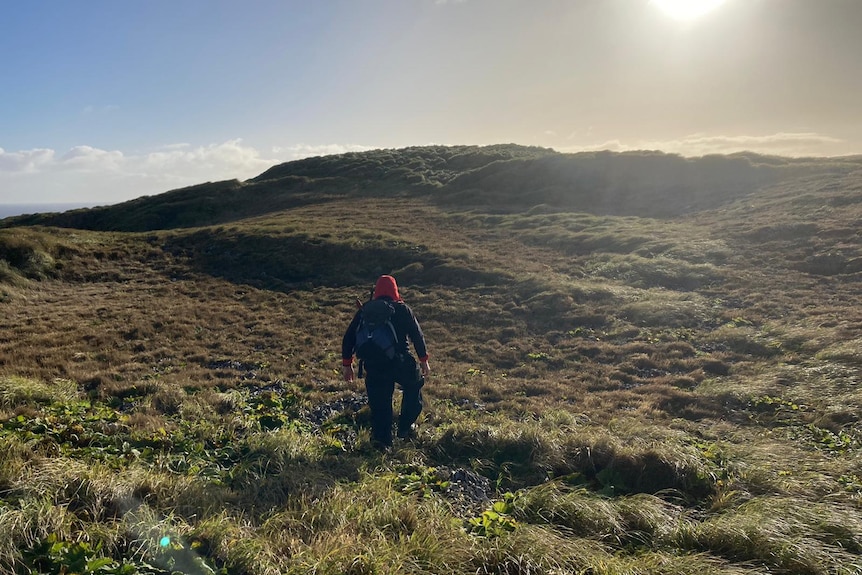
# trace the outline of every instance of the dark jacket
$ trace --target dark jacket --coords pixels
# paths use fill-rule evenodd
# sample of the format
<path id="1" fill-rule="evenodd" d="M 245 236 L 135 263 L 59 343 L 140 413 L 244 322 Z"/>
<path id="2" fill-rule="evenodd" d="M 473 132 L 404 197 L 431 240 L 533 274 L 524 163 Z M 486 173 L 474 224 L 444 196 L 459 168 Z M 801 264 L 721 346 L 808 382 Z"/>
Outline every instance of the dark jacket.
<path id="1" fill-rule="evenodd" d="M 398 341 L 397 354 L 409 354 L 408 338 L 412 343 L 420 361 L 426 361 L 428 357 L 424 336 L 420 326 L 409 306 L 403 302 L 395 301 L 385 296 L 379 299 L 386 299 L 393 304 L 395 312 L 392 318 L 392 322 Z M 342 365 L 352 365 L 356 341 L 356 334 L 361 318 L 361 309 L 355 315 L 345 332 L 342 341 Z"/>

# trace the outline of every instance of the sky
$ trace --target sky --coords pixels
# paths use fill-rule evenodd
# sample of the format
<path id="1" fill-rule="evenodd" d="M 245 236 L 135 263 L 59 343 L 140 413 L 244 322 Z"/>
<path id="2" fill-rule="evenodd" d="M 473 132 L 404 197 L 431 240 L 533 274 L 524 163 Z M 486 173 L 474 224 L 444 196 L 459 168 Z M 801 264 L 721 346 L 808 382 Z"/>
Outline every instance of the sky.
<path id="1" fill-rule="evenodd" d="M 862 0 L 242 0 L 5 0 L 0 8 L 0 203 L 69 202 L 101 206 L 208 181 L 252 178 L 276 164 L 305 157 L 362 150 L 427 145 L 482 145 L 510 143 L 548 147 L 562 152 L 651 149 L 691 156 L 744 150 L 791 156 L 836 156 L 862 153 L 862 33 Z M 664 5 L 704 6 L 701 16 L 685 19 Z"/>

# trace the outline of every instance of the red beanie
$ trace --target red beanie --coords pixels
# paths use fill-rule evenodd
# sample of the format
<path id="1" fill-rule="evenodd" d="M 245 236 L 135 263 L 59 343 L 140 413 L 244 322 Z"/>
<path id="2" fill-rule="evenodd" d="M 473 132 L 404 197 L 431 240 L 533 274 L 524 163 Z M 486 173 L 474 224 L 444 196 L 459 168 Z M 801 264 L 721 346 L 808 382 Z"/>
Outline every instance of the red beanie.
<path id="1" fill-rule="evenodd" d="M 376 299 L 385 296 L 390 298 L 394 301 L 403 301 L 398 291 L 398 287 L 394 277 L 387 275 L 381 275 L 378 279 L 375 285 L 373 298 Z"/>

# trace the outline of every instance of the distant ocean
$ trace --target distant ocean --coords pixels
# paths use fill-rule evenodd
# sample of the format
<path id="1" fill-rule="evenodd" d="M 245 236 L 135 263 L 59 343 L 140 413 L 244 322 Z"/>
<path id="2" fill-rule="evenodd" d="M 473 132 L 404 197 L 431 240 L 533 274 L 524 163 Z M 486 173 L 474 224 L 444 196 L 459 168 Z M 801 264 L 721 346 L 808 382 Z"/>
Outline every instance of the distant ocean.
<path id="1" fill-rule="evenodd" d="M 89 207 L 93 205 L 92 203 L 50 203 L 28 204 L 4 204 L 0 203 L 0 219 L 25 214 L 30 214 L 56 212 L 60 212 L 85 207 Z"/>

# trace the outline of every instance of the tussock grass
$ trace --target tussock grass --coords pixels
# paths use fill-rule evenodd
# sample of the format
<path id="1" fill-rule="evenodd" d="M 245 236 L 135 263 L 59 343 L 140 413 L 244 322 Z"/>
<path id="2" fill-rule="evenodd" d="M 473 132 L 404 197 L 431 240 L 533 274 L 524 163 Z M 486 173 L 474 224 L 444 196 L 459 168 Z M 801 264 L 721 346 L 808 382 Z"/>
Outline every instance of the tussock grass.
<path id="1" fill-rule="evenodd" d="M 30 549 L 46 539 L 50 534 L 55 534 L 64 539 L 74 541 L 81 537 L 80 525 L 76 524 L 74 515 L 64 507 L 55 505 L 49 498 L 27 498 L 18 505 L 14 506 L 3 505 L 0 509 L 0 534 L 2 538 L 0 545 L 0 566 L 9 571 L 22 567 L 22 550 Z"/>
<path id="2" fill-rule="evenodd" d="M 361 572 L 395 573 L 431 570 L 440 573 L 458 573 L 466 561 L 460 550 L 469 543 L 468 536 L 452 522 L 444 507 L 433 501 L 418 502 L 395 491 L 390 481 L 366 475 L 359 486 L 335 486 L 324 499 L 293 498 L 286 509 L 272 514 L 261 527 L 261 533 L 283 550 L 286 570 L 297 573 L 310 571 L 326 573 Z"/>
<path id="3" fill-rule="evenodd" d="M 817 354 L 818 359 L 840 362 L 854 366 L 862 366 L 862 338 L 855 338 L 836 343 L 829 346 L 824 349 Z"/>
<path id="4" fill-rule="evenodd" d="M 232 565 L 236 569 L 245 573 L 267 575 L 285 572 L 284 557 L 291 553 L 291 549 L 280 546 L 276 547 L 260 536 L 254 526 L 240 516 L 234 516 L 223 510 L 221 514 L 203 519 L 188 531 L 187 536 L 190 541 L 197 543 L 200 552 L 215 558 L 221 563 Z"/>
<path id="5" fill-rule="evenodd" d="M 664 257 L 645 258 L 637 255 L 611 256 L 594 259 L 589 268 L 591 274 L 637 287 L 646 288 L 660 287 L 673 290 L 690 291 L 723 281 L 724 276 L 717 267 L 711 264 L 691 264 L 679 259 Z"/>
<path id="6" fill-rule="evenodd" d="M 860 545 L 860 525 L 855 512 L 843 511 L 832 506 L 811 505 L 792 498 L 758 498 L 742 505 L 732 512 L 717 516 L 697 526 L 691 531 L 684 529 L 679 534 L 683 545 L 709 548 L 733 560 L 765 559 L 767 564 L 787 572 L 820 574 L 833 573 L 856 573 L 862 566 L 859 561 Z"/>
<path id="7" fill-rule="evenodd" d="M 0 458 L 2 458 L 3 465 L 0 469 L 0 498 L 5 497 L 16 484 L 23 473 L 27 470 L 31 460 L 34 456 L 32 447 L 22 440 L 14 437 L 3 437 L 0 441 Z"/>
<path id="8" fill-rule="evenodd" d="M 20 287 L 26 285 L 27 281 L 22 275 L 5 260 L 0 260 L 0 285 L 3 285 L 2 296 L 0 296 L 0 301 L 5 301 L 11 298 L 14 292 L 9 287 Z"/>
<path id="9" fill-rule="evenodd" d="M 637 300 L 623 305 L 620 310 L 625 318 L 634 325 L 639 326 L 667 328 L 695 328 L 713 320 L 709 309 L 710 303 L 704 298 L 696 294 L 682 294 L 670 291 L 650 289 L 639 292 Z M 686 335 L 679 331 L 677 335 Z"/>
<path id="10" fill-rule="evenodd" d="M 520 501 L 516 502 L 516 517 L 520 517 L 532 523 L 546 523 L 563 527 L 580 536 L 587 536 L 617 543 L 621 540 L 625 527 L 612 502 L 605 498 L 599 497 L 584 488 L 569 492 L 560 489 L 558 485 L 552 484 L 533 489 Z"/>
<path id="11" fill-rule="evenodd" d="M 564 535 L 536 526 L 527 526 L 516 531 L 513 535 L 495 540 L 488 545 L 478 548 L 468 570 L 485 575 L 496 574 L 507 574 L 524 575 L 528 573 L 539 573 L 546 574 L 576 572 L 588 569 L 598 573 L 624 573 L 624 562 L 615 557 L 600 544 L 592 540 Z"/>
<path id="12" fill-rule="evenodd" d="M 780 342 L 767 334 L 751 326 L 727 324 L 716 329 L 706 336 L 706 340 L 725 347 L 732 352 L 746 356 L 751 356 L 763 358 L 770 358 L 780 354 Z"/>
<path id="13" fill-rule="evenodd" d="M 701 499 L 713 491 L 716 469 L 697 449 L 681 444 L 668 435 L 646 439 L 641 428 L 619 429 L 612 435 L 599 427 L 581 422 L 577 425 L 558 425 L 559 418 L 554 417 L 550 420 L 513 421 L 497 418 L 483 423 L 467 420 L 448 425 L 440 424 L 440 434 L 432 439 L 435 460 L 467 462 L 500 483 L 501 487 L 512 489 L 541 484 L 549 478 L 562 477 L 567 482 L 609 495 L 632 493 L 656 493 L 670 489 Z"/>
<path id="14" fill-rule="evenodd" d="M 59 243 L 50 235 L 34 231 L 0 230 L 0 283 L 7 283 L 21 285 L 24 279 L 30 279 L 41 280 L 54 275 L 56 264 L 55 258 L 50 253 L 59 251 Z"/>
<path id="15" fill-rule="evenodd" d="M 550 151 L 519 155 L 522 169 L 537 170 L 534 196 L 518 188 L 525 176 L 507 171 L 505 150 L 446 150 L 414 150 L 406 163 L 394 152 L 309 161 L 247 184 L 215 184 L 141 202 L 123 224 L 173 228 L 144 234 L 19 227 L 3 230 L 2 245 L 52 259 L 5 258 L 0 308 L 0 570 L 26 572 L 26 553 L 53 541 L 101 544 L 101 555 L 166 568 L 170 561 L 192 573 L 200 560 L 231 573 L 831 573 L 859 573 L 862 482 L 858 340 L 860 297 L 852 270 L 859 253 L 859 184 L 838 161 L 831 175 L 759 191 L 745 186 L 708 198 L 691 189 L 660 190 L 668 174 L 653 173 L 642 198 L 623 206 L 625 174 L 581 189 L 568 161 L 535 162 Z M 363 382 L 343 383 L 339 376 L 341 333 L 378 274 L 393 272 L 428 336 L 433 365 L 418 439 L 382 456 L 369 448 Z M 678 217 L 659 219 L 610 215 L 642 210 L 644 200 L 688 194 Z M 208 213 L 206 195 L 233 202 L 239 190 L 274 202 L 231 214 Z M 776 160 L 763 165 L 786 176 L 815 168 Z M 356 174 L 373 181 L 381 173 L 382 196 L 349 183 Z M 90 227 L 105 227 L 108 211 L 88 215 Z M 385 214 L 385 230 L 369 225 L 368 213 Z M 747 201 L 697 213 L 740 195 Z M 606 215 L 565 211 L 581 204 Z M 164 550 L 158 543 L 168 533 L 177 546 Z M 473 189 L 482 181 L 500 183 L 501 189 Z M 170 219 L 178 205 L 190 211 Z"/>
<path id="16" fill-rule="evenodd" d="M 7 409 L 38 403 L 66 402 L 77 398 L 78 394 L 77 384 L 73 381 L 56 377 L 51 383 L 15 376 L 2 376 L 0 380 L 0 407 Z"/>

